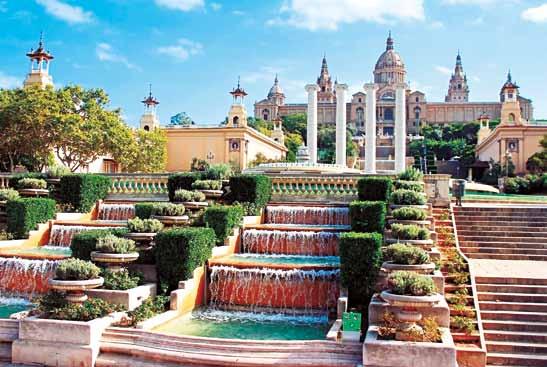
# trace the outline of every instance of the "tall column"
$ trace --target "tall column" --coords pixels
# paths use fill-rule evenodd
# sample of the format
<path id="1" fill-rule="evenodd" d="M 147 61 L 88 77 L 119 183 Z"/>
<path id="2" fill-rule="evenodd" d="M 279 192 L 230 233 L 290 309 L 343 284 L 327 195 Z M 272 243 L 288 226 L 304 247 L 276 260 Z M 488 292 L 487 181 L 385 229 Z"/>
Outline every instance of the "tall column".
<path id="1" fill-rule="evenodd" d="M 366 83 L 364 87 L 366 95 L 366 105 L 365 150 L 365 174 L 376 174 L 376 97 L 377 85 L 373 83 Z"/>
<path id="2" fill-rule="evenodd" d="M 345 167 L 347 165 L 346 158 L 346 91 L 348 90 L 348 86 L 345 84 L 336 84 L 335 89 L 337 98 L 336 115 L 336 164 L 341 165 Z"/>
<path id="3" fill-rule="evenodd" d="M 406 167 L 406 92 L 405 94 L 406 87 L 403 83 L 396 86 L 396 97 L 395 120 L 395 134 L 394 138 L 395 142 L 395 172 L 400 173 L 404 171 Z"/>
<path id="4" fill-rule="evenodd" d="M 315 84 L 308 84 L 305 88 L 308 93 L 307 123 L 307 145 L 310 157 L 310 163 L 314 164 L 317 163 L 317 96 L 317 92 L 319 91 L 319 87 Z"/>

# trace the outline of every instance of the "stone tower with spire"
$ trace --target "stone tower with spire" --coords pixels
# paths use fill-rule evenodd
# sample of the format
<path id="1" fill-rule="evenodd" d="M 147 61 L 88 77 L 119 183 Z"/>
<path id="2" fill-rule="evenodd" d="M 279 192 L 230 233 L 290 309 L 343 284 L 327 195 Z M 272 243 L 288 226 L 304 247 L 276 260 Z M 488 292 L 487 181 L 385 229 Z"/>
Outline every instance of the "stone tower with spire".
<path id="1" fill-rule="evenodd" d="M 317 79 L 317 85 L 319 86 L 318 97 L 318 103 L 332 103 L 336 101 L 336 97 L 334 92 L 332 79 L 329 73 L 326 57 L 325 54 L 322 61 L 321 71 L 319 76 Z"/>
<path id="2" fill-rule="evenodd" d="M 467 82 L 467 78 L 463 70 L 462 62 L 460 53 L 458 52 L 454 73 L 452 75 L 449 84 L 448 92 L 445 98 L 445 102 L 456 102 L 460 103 L 469 101 L 469 88 Z"/>
<path id="3" fill-rule="evenodd" d="M 24 82 L 24 87 L 37 86 L 44 89 L 48 86 L 53 86 L 53 81 L 51 75 L 49 75 L 49 67 L 50 63 L 54 58 L 52 54 L 44 48 L 43 33 L 41 33 L 38 47 L 36 50 L 32 49 L 26 55 L 30 60 L 30 71 Z"/>
<path id="4" fill-rule="evenodd" d="M 149 95 L 140 103 L 143 103 L 145 107 L 145 110 L 140 120 L 140 128 L 146 131 L 151 131 L 160 127 L 160 123 L 156 113 L 156 109 L 159 102 L 152 94 L 152 88 L 150 83 L 149 90 Z"/>

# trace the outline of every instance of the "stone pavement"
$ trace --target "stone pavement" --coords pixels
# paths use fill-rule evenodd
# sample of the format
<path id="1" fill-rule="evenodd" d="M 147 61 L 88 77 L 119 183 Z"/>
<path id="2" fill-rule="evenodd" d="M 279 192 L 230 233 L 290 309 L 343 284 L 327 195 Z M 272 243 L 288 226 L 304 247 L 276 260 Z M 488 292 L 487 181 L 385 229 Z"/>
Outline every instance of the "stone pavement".
<path id="1" fill-rule="evenodd" d="M 506 260 L 480 259 L 469 259 L 471 264 L 472 272 L 475 277 L 496 277 L 519 278 L 524 278 L 547 279 L 547 262 L 543 261 Z"/>

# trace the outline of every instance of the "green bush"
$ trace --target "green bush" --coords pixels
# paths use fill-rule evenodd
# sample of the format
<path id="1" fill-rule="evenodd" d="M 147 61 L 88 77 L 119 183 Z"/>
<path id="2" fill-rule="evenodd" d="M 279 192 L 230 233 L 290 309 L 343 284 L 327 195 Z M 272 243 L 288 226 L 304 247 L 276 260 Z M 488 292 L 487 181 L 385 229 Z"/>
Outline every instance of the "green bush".
<path id="1" fill-rule="evenodd" d="M 17 183 L 17 188 L 20 189 L 46 189 L 47 187 L 47 183 L 45 180 L 37 178 L 21 178 Z"/>
<path id="2" fill-rule="evenodd" d="M 148 298 L 144 300 L 142 304 L 132 311 L 126 312 L 131 321 L 129 325 L 134 326 L 140 322 L 148 319 L 167 310 L 170 300 L 169 296 L 157 296 L 153 298 Z"/>
<path id="3" fill-rule="evenodd" d="M 193 191 L 182 189 L 180 189 L 175 191 L 174 197 L 174 201 L 177 202 L 204 202 L 206 199 L 206 195 L 199 191 Z"/>
<path id="4" fill-rule="evenodd" d="M 357 184 L 359 200 L 364 201 L 387 201 L 391 192 L 392 188 L 392 179 L 388 177 L 378 176 L 367 176 L 358 180 Z"/>
<path id="5" fill-rule="evenodd" d="M 219 190 L 223 187 L 221 181 L 215 180 L 196 180 L 196 181 L 192 183 L 192 189 L 195 190 Z"/>
<path id="6" fill-rule="evenodd" d="M 431 278 L 425 275 L 421 275 L 416 273 L 404 271 L 398 271 L 391 274 L 388 279 L 388 283 L 392 293 L 397 295 L 420 296 L 427 296 L 432 295 L 437 292 L 436 286 Z"/>
<path id="7" fill-rule="evenodd" d="M 39 304 L 39 308 L 43 313 L 43 317 L 54 319 L 70 321 L 89 321 L 106 316 L 113 312 L 122 311 L 122 306 L 114 305 L 98 298 L 91 298 L 80 304 L 64 303 L 61 307 L 53 308 L 47 308 L 48 305 Z"/>
<path id="8" fill-rule="evenodd" d="M 217 244 L 222 245 L 227 237 L 233 233 L 233 229 L 241 225 L 243 221 L 244 212 L 242 207 L 238 206 L 224 206 L 216 205 L 206 209 L 204 215 L 204 220 L 208 228 L 212 228 L 216 234 Z"/>
<path id="9" fill-rule="evenodd" d="M 411 207 L 402 207 L 394 210 L 391 213 L 394 219 L 401 220 L 426 220 L 428 215 L 426 211 L 422 209 Z"/>
<path id="10" fill-rule="evenodd" d="M 393 191 L 391 195 L 391 202 L 396 205 L 423 205 L 427 203 L 427 198 L 425 194 L 405 189 L 399 189 Z"/>
<path id="11" fill-rule="evenodd" d="M 180 189 L 191 190 L 192 183 L 201 178 L 201 172 L 184 172 L 180 173 L 173 174 L 168 177 L 168 186 L 169 200 L 174 202 L 174 197 L 175 191 Z"/>
<path id="12" fill-rule="evenodd" d="M 259 215 L 261 209 L 263 209 L 271 198 L 272 186 L 271 180 L 269 177 L 262 175 L 255 175 L 245 174 L 231 177 L 229 185 L 230 187 L 232 201 L 240 203 L 252 203 L 252 205 L 247 207 L 254 211 L 251 215 Z"/>
<path id="13" fill-rule="evenodd" d="M 127 229 L 123 228 L 118 229 L 99 229 L 87 231 L 82 232 L 75 235 L 72 240 L 70 247 L 73 257 L 79 259 L 88 261 L 92 259 L 90 256 L 91 252 L 96 250 L 97 243 L 100 238 L 113 234 L 117 236 L 122 236 L 127 233 Z"/>
<path id="14" fill-rule="evenodd" d="M 341 279 L 342 285 L 348 289 L 349 295 L 349 301 L 352 306 L 367 306 L 374 291 L 379 270 L 382 263 L 382 254 L 381 250 L 382 240 L 382 235 L 378 233 L 360 233 L 351 232 L 341 234 L 339 246 Z"/>
<path id="15" fill-rule="evenodd" d="M 352 231 L 359 232 L 377 232 L 381 233 L 384 231 L 386 211 L 386 203 L 383 201 L 353 201 L 349 207 L 351 226 Z"/>
<path id="16" fill-rule="evenodd" d="M 152 202 L 145 202 L 143 203 L 135 203 L 135 217 L 137 217 L 141 219 L 149 219 L 152 215 L 154 203 Z"/>
<path id="17" fill-rule="evenodd" d="M 56 270 L 54 279 L 59 280 L 86 280 L 95 279 L 99 277 L 100 272 L 100 268 L 91 262 L 73 258 L 68 259 L 60 261 Z"/>
<path id="18" fill-rule="evenodd" d="M 402 240 L 425 240 L 429 239 L 430 235 L 429 229 L 421 227 L 420 226 L 411 224 L 409 225 L 395 223 L 391 225 L 391 233 L 394 238 Z"/>
<path id="19" fill-rule="evenodd" d="M 59 189 L 60 198 L 62 203 L 69 204 L 77 211 L 84 212 L 89 212 L 95 204 L 97 200 L 101 200 L 105 199 L 110 189 L 112 182 L 110 178 L 106 176 L 94 174 L 75 174 L 61 177 Z"/>
<path id="20" fill-rule="evenodd" d="M 103 237 L 99 237 L 96 244 L 96 250 L 100 252 L 106 253 L 119 254 L 126 254 L 131 253 L 136 251 L 135 242 L 132 240 L 114 236 L 116 235 L 109 234 Z"/>
<path id="21" fill-rule="evenodd" d="M 422 181 L 424 176 L 422 172 L 419 170 L 413 167 L 409 167 L 403 172 L 398 176 L 399 180 L 412 181 Z"/>
<path id="22" fill-rule="evenodd" d="M 49 167 L 46 173 L 47 178 L 51 178 L 53 179 L 60 178 L 64 176 L 72 174 L 71 170 L 67 167 L 63 165 L 54 165 L 50 167 Z"/>
<path id="23" fill-rule="evenodd" d="M 386 248 L 384 253 L 386 260 L 392 261 L 396 264 L 407 265 L 420 265 L 429 263 L 430 259 L 428 253 L 424 250 L 418 247 L 398 243 L 389 246 Z"/>
<path id="24" fill-rule="evenodd" d="M 183 216 L 185 212 L 185 208 L 183 205 L 168 203 L 158 203 L 153 205 L 152 210 L 152 215 L 157 216 Z"/>
<path id="25" fill-rule="evenodd" d="M 46 177 L 43 173 L 35 172 L 30 172 L 28 173 L 19 173 L 15 175 L 9 179 L 9 187 L 14 188 L 19 188 L 19 186 L 18 182 L 21 180 L 26 178 L 43 179 Z"/>
<path id="26" fill-rule="evenodd" d="M 8 201 L 6 205 L 7 225 L 7 231 L 12 234 L 15 238 L 26 238 L 31 230 L 35 230 L 38 224 L 46 222 L 55 217 L 55 210 L 56 204 L 54 200 L 46 198 L 23 198 L 20 199 Z"/>
<path id="27" fill-rule="evenodd" d="M 422 182 L 416 181 L 396 180 L 394 182 L 394 187 L 396 190 L 401 189 L 411 190 L 413 191 L 420 192 L 424 192 L 424 186 Z"/>
<path id="28" fill-rule="evenodd" d="M 222 163 L 214 164 L 210 165 L 202 175 L 204 179 L 213 180 L 225 180 L 230 178 L 233 174 L 232 167 L 228 164 Z"/>
<path id="29" fill-rule="evenodd" d="M 134 233 L 156 233 L 162 230 L 164 226 L 159 220 L 153 219 L 145 219 L 143 220 L 138 217 L 134 217 L 136 218 L 129 219 L 127 223 L 129 232 Z"/>
<path id="30" fill-rule="evenodd" d="M 156 246 L 155 250 L 157 270 L 160 285 L 163 291 L 170 291 L 178 288 L 179 281 L 190 279 L 193 275 L 193 271 L 199 266 L 203 266 L 212 253 L 212 249 L 215 245 L 216 239 L 215 233 L 211 228 L 194 227 L 189 228 L 175 228 L 163 231 L 157 234 L 155 240 Z"/>
<path id="31" fill-rule="evenodd" d="M 8 188 L 6 189 L 0 189 L 0 201 L 4 201 L 15 200 L 19 198 L 20 197 L 18 191 Z"/>
<path id="32" fill-rule="evenodd" d="M 103 288 L 110 290 L 126 290 L 134 288 L 141 284 L 142 284 L 142 277 L 139 275 L 134 275 L 126 269 L 122 269 L 118 271 L 113 271 L 105 268 L 102 275 L 104 279 Z"/>

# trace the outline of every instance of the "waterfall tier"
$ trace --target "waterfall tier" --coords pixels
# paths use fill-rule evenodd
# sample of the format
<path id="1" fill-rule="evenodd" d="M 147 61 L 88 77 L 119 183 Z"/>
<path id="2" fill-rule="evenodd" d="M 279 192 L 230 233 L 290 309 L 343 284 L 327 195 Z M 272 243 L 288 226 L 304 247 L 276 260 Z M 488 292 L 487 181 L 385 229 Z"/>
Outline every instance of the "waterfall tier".
<path id="1" fill-rule="evenodd" d="M 73 237 L 77 234 L 85 231 L 101 229 L 112 229 L 117 227 L 93 226 L 71 225 L 62 225 L 54 224 L 51 229 L 48 244 L 48 246 L 69 247 L 71 243 Z"/>
<path id="2" fill-rule="evenodd" d="M 268 206 L 266 210 L 266 223 L 283 224 L 323 225 L 350 225 L 349 214 L 349 208 L 345 207 L 293 206 Z"/>
<path id="3" fill-rule="evenodd" d="M 270 254 L 298 255 L 321 256 L 336 256 L 338 252 L 339 233 L 335 232 L 294 231 L 268 230 L 248 229 L 243 231 L 242 242 L 242 252 L 247 253 Z"/>
<path id="4" fill-rule="evenodd" d="M 49 289 L 48 280 L 53 276 L 58 263 L 57 261 L 43 260 L 32 260 L 16 258 L 0 258 L 0 290 L 3 294 L 20 295 L 30 297 L 34 295 L 46 293 Z"/>
<path id="5" fill-rule="evenodd" d="M 107 203 L 101 203 L 99 206 L 98 216 L 97 218 L 98 220 L 121 221 L 125 221 L 134 218 L 135 214 L 135 208 L 134 204 Z"/>

